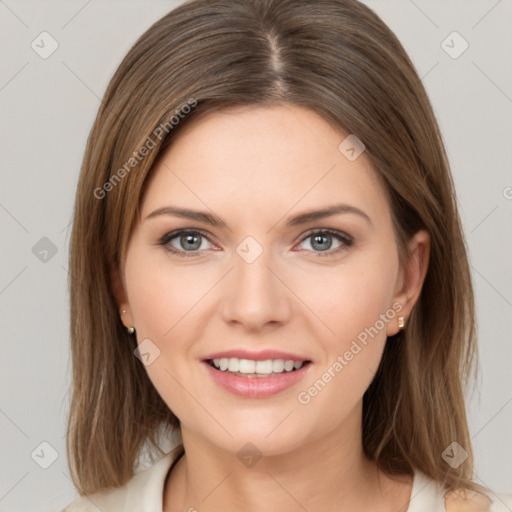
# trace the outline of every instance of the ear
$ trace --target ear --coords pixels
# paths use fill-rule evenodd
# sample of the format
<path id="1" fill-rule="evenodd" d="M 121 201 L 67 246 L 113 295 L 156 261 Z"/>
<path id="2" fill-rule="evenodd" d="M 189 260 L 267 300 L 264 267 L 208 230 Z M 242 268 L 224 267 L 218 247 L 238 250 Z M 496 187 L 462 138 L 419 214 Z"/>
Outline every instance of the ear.
<path id="1" fill-rule="evenodd" d="M 397 316 L 396 322 L 388 324 L 387 335 L 391 336 L 395 334 L 399 331 L 398 324 L 398 316 L 403 316 L 406 321 L 418 299 L 427 273 L 430 256 L 431 241 L 428 232 L 424 230 L 419 230 L 408 243 L 409 251 L 409 257 L 404 268 L 400 269 L 394 296 L 392 303 L 400 303 L 402 308 Z"/>
<path id="2" fill-rule="evenodd" d="M 133 321 L 130 308 L 125 289 L 125 286 L 121 277 L 119 269 L 116 264 L 112 264 L 110 268 L 110 277 L 112 289 L 114 295 L 117 303 L 121 319 L 126 328 L 133 326 Z"/>

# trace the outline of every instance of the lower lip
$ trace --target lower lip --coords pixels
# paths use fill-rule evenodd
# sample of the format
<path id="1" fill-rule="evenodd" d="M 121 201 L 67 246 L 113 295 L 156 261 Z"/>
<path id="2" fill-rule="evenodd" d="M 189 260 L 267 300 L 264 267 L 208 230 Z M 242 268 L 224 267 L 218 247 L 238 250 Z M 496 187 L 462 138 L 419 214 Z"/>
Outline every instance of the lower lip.
<path id="1" fill-rule="evenodd" d="M 305 375 L 310 370 L 311 362 L 292 372 L 283 372 L 282 374 L 270 377 L 241 377 L 227 371 L 221 371 L 214 368 L 208 363 L 203 361 L 202 363 L 216 383 L 228 391 L 238 396 L 250 398 L 264 398 L 272 396 L 281 392 L 298 383 Z"/>

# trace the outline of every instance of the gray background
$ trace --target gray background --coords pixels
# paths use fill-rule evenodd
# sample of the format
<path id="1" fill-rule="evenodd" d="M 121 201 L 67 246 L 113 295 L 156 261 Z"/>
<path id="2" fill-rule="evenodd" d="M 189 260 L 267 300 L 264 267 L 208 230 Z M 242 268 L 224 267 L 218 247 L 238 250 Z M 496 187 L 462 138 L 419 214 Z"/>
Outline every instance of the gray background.
<path id="1" fill-rule="evenodd" d="M 1 129 L 1 156 L 0 219 L 1 224 L 0 305 L 2 328 L 0 419 L 1 438 L 0 511 L 58 511 L 75 497 L 67 466 L 65 450 L 65 423 L 68 407 L 67 389 L 70 381 L 67 279 L 67 255 L 74 191 L 86 140 L 106 85 L 119 62 L 139 35 L 178 2 L 164 1 L 37 1 L 0 0 L 0 29 L 2 36 L 0 83 Z M 468 240 L 477 302 L 480 339 L 481 375 L 474 392 L 467 400 L 476 459 L 476 480 L 498 491 L 512 492 L 512 384 L 510 365 L 512 358 L 512 170 L 512 59 L 512 2 L 491 0 L 470 1 L 366 0 L 395 32 L 414 61 L 437 114 L 452 165 L 465 232 Z M 455 30 L 470 44 L 458 58 L 451 58 L 441 44 Z M 56 51 L 45 60 L 31 48 L 32 40 L 42 46 L 39 34 L 45 30 L 59 43 Z M 461 49 L 462 40 L 447 39 L 452 53 Z M 45 38 L 45 52 L 50 48 L 50 40 Z M 58 457 L 47 469 L 40 468 Z"/>

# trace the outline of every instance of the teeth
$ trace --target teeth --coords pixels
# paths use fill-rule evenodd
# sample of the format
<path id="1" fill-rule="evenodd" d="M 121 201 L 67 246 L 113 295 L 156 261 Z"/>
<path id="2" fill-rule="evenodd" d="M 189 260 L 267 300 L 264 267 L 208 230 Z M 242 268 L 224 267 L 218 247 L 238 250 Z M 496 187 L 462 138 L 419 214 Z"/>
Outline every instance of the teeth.
<path id="1" fill-rule="evenodd" d="M 298 361 L 278 359 L 258 361 L 248 359 L 230 358 L 217 358 L 213 360 L 213 365 L 218 369 L 222 371 L 228 371 L 233 373 L 254 374 L 261 376 L 269 375 L 273 373 L 283 373 L 284 371 L 288 372 L 302 368 L 303 361 Z"/>
<path id="2" fill-rule="evenodd" d="M 255 367 L 255 373 L 262 374 L 269 374 L 273 372 L 273 365 L 272 360 L 265 360 L 263 361 L 257 361 Z"/>
<path id="3" fill-rule="evenodd" d="M 281 359 L 277 359 L 272 361 L 273 368 L 273 372 L 276 373 L 282 373 L 285 367 L 285 361 Z"/>
<path id="4" fill-rule="evenodd" d="M 286 360 L 284 363 L 284 369 L 288 372 L 292 371 L 294 368 L 294 361 L 290 360 Z"/>
<path id="5" fill-rule="evenodd" d="M 252 360 L 244 359 L 240 359 L 238 362 L 238 371 L 242 373 L 255 373 L 256 365 L 256 361 Z M 230 367 L 231 369 L 231 365 L 230 363 Z"/>

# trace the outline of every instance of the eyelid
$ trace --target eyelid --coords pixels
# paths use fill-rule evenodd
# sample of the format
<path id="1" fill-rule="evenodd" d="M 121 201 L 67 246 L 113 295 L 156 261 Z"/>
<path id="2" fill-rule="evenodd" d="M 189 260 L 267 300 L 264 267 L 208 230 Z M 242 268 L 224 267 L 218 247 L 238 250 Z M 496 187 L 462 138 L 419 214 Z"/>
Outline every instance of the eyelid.
<path id="1" fill-rule="evenodd" d="M 162 236 L 157 243 L 157 245 L 162 245 L 169 253 L 175 254 L 179 256 L 190 257 L 196 257 L 205 251 L 186 251 L 174 248 L 175 247 L 170 246 L 170 241 L 184 234 L 190 233 L 194 234 L 198 234 L 207 240 L 212 244 L 215 245 L 210 239 L 211 235 L 201 229 L 195 228 L 181 228 L 167 233 Z"/>
<path id="2" fill-rule="evenodd" d="M 347 233 L 340 231 L 336 229 L 326 228 L 315 228 L 306 232 L 305 234 L 301 235 L 300 241 L 303 241 L 308 238 L 312 235 L 319 233 L 326 233 L 332 235 L 332 236 L 341 238 L 344 242 L 348 243 L 352 243 L 354 240 L 352 236 Z"/>
<path id="3" fill-rule="evenodd" d="M 314 254 L 314 257 L 322 257 L 333 256 L 345 251 L 352 246 L 354 242 L 354 238 L 350 235 L 342 231 L 336 229 L 326 228 L 315 228 L 302 235 L 298 243 L 300 244 L 315 234 L 327 234 L 339 240 L 341 243 L 340 247 L 323 251 L 305 251 Z"/>
<path id="4" fill-rule="evenodd" d="M 306 251 L 314 254 L 317 256 L 327 256 L 336 254 L 349 248 L 354 243 L 354 238 L 345 232 L 329 228 L 313 228 L 302 234 L 295 245 L 302 243 L 313 235 L 318 234 L 327 234 L 339 240 L 342 244 L 340 247 L 323 251 Z M 182 228 L 167 233 L 158 240 L 157 245 L 161 245 L 168 251 L 179 256 L 192 257 L 196 257 L 205 252 L 204 250 L 188 251 L 177 249 L 169 245 L 170 241 L 184 234 L 191 233 L 200 235 L 211 243 L 215 245 L 211 239 L 212 235 L 199 228 Z"/>

